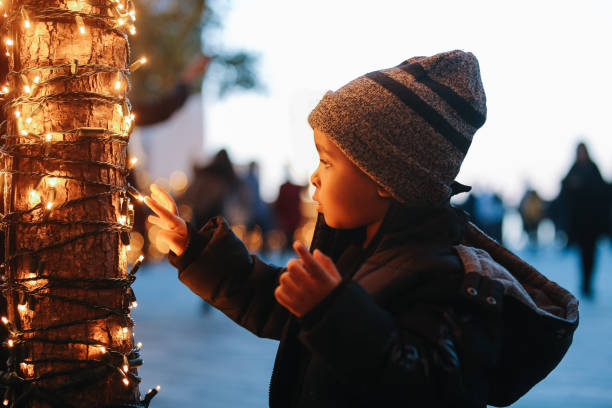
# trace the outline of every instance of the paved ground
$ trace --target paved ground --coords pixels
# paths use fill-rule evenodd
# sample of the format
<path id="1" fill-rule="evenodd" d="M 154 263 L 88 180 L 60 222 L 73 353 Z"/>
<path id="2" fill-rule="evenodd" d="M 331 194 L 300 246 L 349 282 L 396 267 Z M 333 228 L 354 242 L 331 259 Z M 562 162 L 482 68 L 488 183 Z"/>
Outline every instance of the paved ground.
<path id="1" fill-rule="evenodd" d="M 175 270 L 166 263 L 143 267 L 134 286 L 140 307 L 134 311 L 136 339 L 143 342 L 144 364 L 140 371 L 143 380 L 141 392 L 160 383 L 163 388 L 152 404 L 152 408 L 207 408 L 236 407 L 245 408 L 266 407 L 269 379 L 277 346 L 275 341 L 260 339 L 241 328 L 216 310 L 203 315 L 201 301 L 177 280 Z M 572 346 L 565 358 L 556 370 L 512 407 L 519 408 L 612 408 L 612 323 L 612 247 L 606 242 L 600 246 L 596 278 L 597 296 L 593 301 L 582 300 L 580 305 L 581 321 Z M 577 292 L 577 259 L 574 252 L 548 247 L 536 253 L 520 252 L 521 256 L 548 276 L 573 292 Z"/>

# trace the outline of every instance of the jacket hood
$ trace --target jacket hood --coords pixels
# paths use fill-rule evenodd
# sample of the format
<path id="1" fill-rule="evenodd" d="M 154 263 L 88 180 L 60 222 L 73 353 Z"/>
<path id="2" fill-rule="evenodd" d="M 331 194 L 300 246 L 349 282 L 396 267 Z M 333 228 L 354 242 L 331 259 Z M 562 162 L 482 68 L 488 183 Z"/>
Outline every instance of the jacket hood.
<path id="1" fill-rule="evenodd" d="M 571 293 L 554 282 L 550 281 L 533 267 L 489 237 L 470 221 L 461 244 L 455 247 L 463 263 L 466 273 L 475 272 L 501 283 L 504 289 L 504 295 L 516 299 L 539 315 L 570 324 L 575 324 L 578 320 L 578 300 Z"/>
<path id="2" fill-rule="evenodd" d="M 474 225 L 469 223 L 461 244 L 454 246 L 464 266 L 466 276 L 480 276 L 479 280 L 496 282 L 503 292 L 501 314 L 500 353 L 496 366 L 492 368 L 489 376 L 488 405 L 507 406 L 513 403 L 549 374 L 559 363 L 571 345 L 574 333 L 579 321 L 578 301 L 570 292 L 549 280 L 534 268 L 489 237 Z"/>

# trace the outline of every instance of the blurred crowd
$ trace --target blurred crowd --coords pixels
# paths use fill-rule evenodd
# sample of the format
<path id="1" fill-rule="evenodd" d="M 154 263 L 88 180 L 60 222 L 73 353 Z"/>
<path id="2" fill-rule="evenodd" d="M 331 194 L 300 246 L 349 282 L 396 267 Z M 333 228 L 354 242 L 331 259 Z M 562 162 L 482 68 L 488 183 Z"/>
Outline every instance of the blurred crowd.
<path id="1" fill-rule="evenodd" d="M 598 167 L 590 156 L 586 144 L 580 142 L 576 148 L 576 157 L 569 170 L 561 181 L 558 195 L 553 200 L 544 200 L 532 186 L 527 188 L 516 208 L 510 208 L 503 201 L 500 195 L 492 191 L 482 191 L 470 193 L 465 201 L 457 206 L 469 213 L 473 222 L 489 235 L 498 241 L 503 242 L 503 223 L 506 213 L 510 210 L 518 210 L 528 246 L 533 249 L 538 247 L 538 230 L 544 220 L 550 220 L 555 227 L 555 240 L 565 248 L 576 248 L 580 256 L 581 278 L 581 292 L 584 297 L 593 297 L 593 273 L 595 266 L 597 243 L 603 237 L 612 237 L 612 183 L 603 179 Z"/>
<path id="2" fill-rule="evenodd" d="M 221 149 L 205 164 L 195 164 L 192 168 L 192 181 L 182 190 L 174 193 L 180 215 L 199 230 L 211 217 L 223 216 L 228 222 L 237 236 L 244 241 L 250 251 L 264 255 L 278 254 L 290 250 L 292 242 L 297 239 L 307 242 L 314 228 L 316 214 L 308 194 L 308 186 L 293 183 L 288 174 L 285 181 L 280 185 L 275 199 L 270 202 L 264 200 L 260 193 L 259 164 L 253 160 L 245 166 L 234 163 L 225 149 Z M 136 252 L 148 253 L 148 259 L 154 261 L 164 256 L 168 249 L 158 245 L 157 238 L 158 227 L 147 222 L 146 218 L 150 211 L 142 204 L 137 212 L 131 248 Z M 162 184 L 162 188 L 173 190 Z"/>

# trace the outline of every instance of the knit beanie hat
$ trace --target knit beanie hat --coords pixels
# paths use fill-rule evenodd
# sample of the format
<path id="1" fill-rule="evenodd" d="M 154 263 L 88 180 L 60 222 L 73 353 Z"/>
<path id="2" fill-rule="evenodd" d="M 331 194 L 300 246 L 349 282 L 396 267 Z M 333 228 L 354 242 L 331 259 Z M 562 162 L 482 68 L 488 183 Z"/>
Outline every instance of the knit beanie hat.
<path id="1" fill-rule="evenodd" d="M 395 67 L 372 72 L 357 78 L 334 92 L 328 91 L 308 117 L 309 124 L 328 136 L 354 164 L 391 194 L 398 201 L 412 207 L 439 207 L 447 203 L 451 195 L 451 187 L 471 143 L 474 133 L 484 124 L 486 117 L 486 101 L 476 57 L 471 53 L 456 50 L 427 57 L 414 57 Z"/>

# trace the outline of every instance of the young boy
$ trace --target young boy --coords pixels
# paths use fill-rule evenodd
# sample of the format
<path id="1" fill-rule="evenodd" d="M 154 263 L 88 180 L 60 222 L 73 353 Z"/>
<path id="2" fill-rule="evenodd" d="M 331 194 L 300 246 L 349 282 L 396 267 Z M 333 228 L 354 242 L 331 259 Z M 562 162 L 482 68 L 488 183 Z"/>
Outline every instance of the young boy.
<path id="1" fill-rule="evenodd" d="M 453 51 L 426 57 L 412 58 L 395 67 L 366 74 L 334 92 L 328 92 L 309 116 L 321 162 L 312 177 L 319 214 L 310 253 L 299 241 L 293 245 L 298 256 L 284 268 L 269 266 L 250 254 L 221 217 L 210 220 L 199 232 L 189 227 L 178 215 L 173 199 L 154 185 L 146 202 L 157 215 L 149 220 L 162 228 L 161 235 L 171 247 L 170 260 L 178 269 L 180 280 L 197 294 L 256 335 L 280 340 L 270 386 L 270 407 L 484 407 L 488 404 L 510 405 L 553 369 L 569 347 L 578 320 L 577 299 L 469 224 L 465 214 L 449 206 L 450 196 L 467 188 L 454 181 L 475 132 L 485 122 L 486 108 L 477 59 L 470 53 Z"/>

